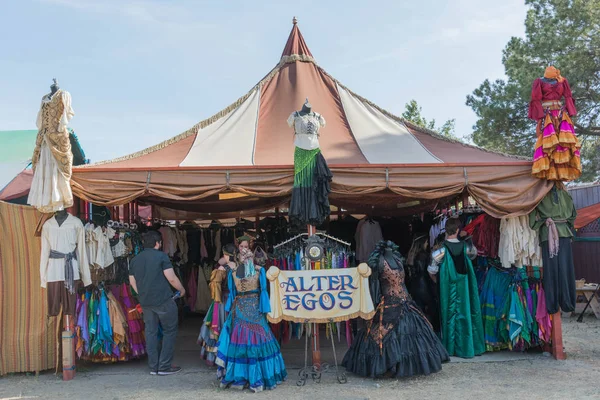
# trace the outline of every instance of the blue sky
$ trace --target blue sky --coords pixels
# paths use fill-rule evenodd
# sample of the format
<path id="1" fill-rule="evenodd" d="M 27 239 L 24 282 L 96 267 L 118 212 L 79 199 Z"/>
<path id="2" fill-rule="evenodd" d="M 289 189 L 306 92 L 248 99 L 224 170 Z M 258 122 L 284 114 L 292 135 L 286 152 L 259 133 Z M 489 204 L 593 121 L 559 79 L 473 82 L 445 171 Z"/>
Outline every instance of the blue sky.
<path id="1" fill-rule="evenodd" d="M 470 134 L 476 118 L 464 98 L 486 78 L 503 78 L 502 50 L 511 36 L 523 36 L 526 7 L 518 0 L 496 2 L 475 0 L 363 1 L 177 1 L 131 0 L 5 0 L 0 3 L 0 73 L 2 84 L 0 92 L 0 130 L 33 129 L 41 97 L 48 92 L 53 77 L 58 78 L 61 87 L 71 93 L 76 114 L 70 126 L 75 130 L 88 157 L 95 162 L 131 153 L 176 135 L 227 106 L 254 86 L 278 61 L 292 26 L 292 16 L 298 16 L 300 30 L 319 65 L 349 88 L 391 112 L 400 115 L 406 102 L 415 98 L 423 108 L 423 115 L 441 122 L 456 117 L 457 134 Z"/>

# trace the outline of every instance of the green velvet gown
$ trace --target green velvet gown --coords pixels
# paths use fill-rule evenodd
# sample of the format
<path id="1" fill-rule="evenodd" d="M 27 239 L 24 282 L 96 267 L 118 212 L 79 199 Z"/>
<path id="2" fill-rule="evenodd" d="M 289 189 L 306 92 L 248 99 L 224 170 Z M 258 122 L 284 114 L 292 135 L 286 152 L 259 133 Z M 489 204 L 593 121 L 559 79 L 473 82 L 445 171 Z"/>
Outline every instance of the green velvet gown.
<path id="1" fill-rule="evenodd" d="M 477 283 L 472 264 L 466 253 L 466 245 L 462 243 L 445 242 L 447 252 L 441 265 L 439 274 L 440 294 L 440 302 L 442 325 L 442 341 L 446 349 L 451 356 L 457 356 L 463 358 L 471 358 L 485 352 L 485 346 L 482 315 Z"/>

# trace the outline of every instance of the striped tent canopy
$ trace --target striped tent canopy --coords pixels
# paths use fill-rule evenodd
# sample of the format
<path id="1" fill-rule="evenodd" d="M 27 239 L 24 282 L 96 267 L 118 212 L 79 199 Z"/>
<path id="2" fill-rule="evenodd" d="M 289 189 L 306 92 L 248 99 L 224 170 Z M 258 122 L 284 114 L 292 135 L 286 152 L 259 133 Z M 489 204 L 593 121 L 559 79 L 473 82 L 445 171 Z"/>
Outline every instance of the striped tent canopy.
<path id="1" fill-rule="evenodd" d="M 87 200 L 106 205 L 116 205 L 136 199 L 174 209 L 218 213 L 270 207 L 288 200 L 293 180 L 293 130 L 287 126 L 286 120 L 292 112 L 300 109 L 307 97 L 315 111 L 323 115 L 328 124 L 321 129 L 320 146 L 334 175 L 332 203 L 358 211 L 368 199 L 372 208 L 387 213 L 400 210 L 404 213 L 431 206 L 432 202 L 468 192 L 479 200 L 494 215 L 520 214 L 532 210 L 549 188 L 548 184 L 530 177 L 530 161 L 488 151 L 446 138 L 434 132 L 414 125 L 390 113 L 353 92 L 326 72 L 317 64 L 295 21 L 278 64 L 246 94 L 220 112 L 167 141 L 127 156 L 74 169 L 73 192 Z M 225 191 L 246 195 L 225 201 L 217 196 Z M 495 185 L 496 198 L 492 200 L 489 195 L 489 184 Z M 102 191 L 103 186 L 114 188 L 110 192 Z M 424 200 L 414 206 L 414 199 Z M 517 192 L 526 194 L 518 199 Z"/>

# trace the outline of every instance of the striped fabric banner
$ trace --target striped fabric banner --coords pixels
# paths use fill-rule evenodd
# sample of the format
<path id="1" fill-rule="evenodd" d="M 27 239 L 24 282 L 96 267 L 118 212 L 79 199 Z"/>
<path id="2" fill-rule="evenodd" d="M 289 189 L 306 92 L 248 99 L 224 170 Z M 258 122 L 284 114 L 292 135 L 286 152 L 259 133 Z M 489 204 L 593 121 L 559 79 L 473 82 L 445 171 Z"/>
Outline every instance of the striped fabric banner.
<path id="1" fill-rule="evenodd" d="M 54 368 L 56 363 L 56 318 L 48 319 L 47 314 L 47 304 L 46 291 L 40 287 L 40 238 L 34 235 L 37 224 L 42 214 L 32 207 L 11 204 L 0 201 L 0 375 L 19 372 L 36 372 Z"/>

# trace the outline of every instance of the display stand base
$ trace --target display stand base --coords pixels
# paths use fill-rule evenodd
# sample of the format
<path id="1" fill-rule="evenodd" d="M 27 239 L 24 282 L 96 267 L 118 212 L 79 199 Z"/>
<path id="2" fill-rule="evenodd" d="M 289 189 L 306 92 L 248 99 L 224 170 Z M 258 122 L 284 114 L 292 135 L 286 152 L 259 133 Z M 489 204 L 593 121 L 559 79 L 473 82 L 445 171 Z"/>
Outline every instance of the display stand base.
<path id="1" fill-rule="evenodd" d="M 299 372 L 299 378 L 297 382 L 297 386 L 304 386 L 309 378 L 313 380 L 316 383 L 321 383 L 322 374 L 328 372 L 332 369 L 335 369 L 336 377 L 338 383 L 343 384 L 347 383 L 347 377 L 345 372 L 340 372 L 338 365 L 337 356 L 335 347 L 334 336 L 331 334 L 331 340 L 334 359 L 334 367 L 327 363 L 313 363 L 312 365 L 308 365 L 309 339 L 309 335 L 305 333 L 305 360 L 304 367 Z M 319 335 L 319 330 L 315 328 L 315 334 Z"/>

